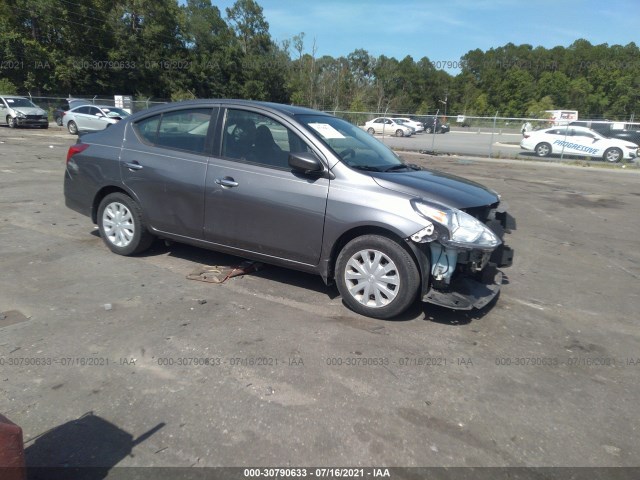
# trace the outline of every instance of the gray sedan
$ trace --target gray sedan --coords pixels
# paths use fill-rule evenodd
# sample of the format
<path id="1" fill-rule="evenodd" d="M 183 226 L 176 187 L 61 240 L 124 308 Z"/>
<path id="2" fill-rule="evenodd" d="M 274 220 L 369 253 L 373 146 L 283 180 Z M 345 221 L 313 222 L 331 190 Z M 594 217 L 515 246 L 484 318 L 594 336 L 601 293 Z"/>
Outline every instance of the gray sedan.
<path id="1" fill-rule="evenodd" d="M 503 243 L 503 236 L 515 228 L 515 221 L 505 210 L 497 193 L 474 182 L 403 163 L 393 151 L 358 127 L 336 117 L 310 109 L 277 104 L 234 100 L 200 100 L 164 105 L 140 112 L 101 132 L 83 135 L 67 154 L 64 194 L 67 207 L 90 217 L 97 224 L 105 245 L 117 255 L 134 255 L 145 251 L 156 237 L 173 240 L 320 275 L 326 283 L 335 283 L 347 307 L 361 314 L 378 318 L 390 318 L 403 313 L 416 299 L 455 309 L 481 308 L 498 294 L 502 276 L 498 269 L 512 264 L 513 251 Z"/>
<path id="2" fill-rule="evenodd" d="M 78 134 L 78 132 L 85 132 L 102 130 L 124 118 L 130 115 L 128 112 L 120 108 L 101 105 L 82 105 L 71 109 L 63 113 L 62 122 L 63 126 L 72 134 Z"/>

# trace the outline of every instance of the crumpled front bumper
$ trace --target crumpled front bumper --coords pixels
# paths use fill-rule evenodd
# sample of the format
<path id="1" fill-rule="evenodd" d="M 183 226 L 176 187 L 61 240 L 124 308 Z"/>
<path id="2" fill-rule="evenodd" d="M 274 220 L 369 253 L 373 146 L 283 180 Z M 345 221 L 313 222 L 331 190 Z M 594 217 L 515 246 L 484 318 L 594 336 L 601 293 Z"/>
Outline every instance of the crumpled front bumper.
<path id="1" fill-rule="evenodd" d="M 513 262 L 514 252 L 512 248 L 504 244 L 504 235 L 516 229 L 515 219 L 506 212 L 493 213 L 491 219 L 485 222 L 503 241 L 500 245 L 489 254 L 476 250 L 457 249 L 455 271 L 448 282 L 444 282 L 435 278 L 433 274 L 433 245 L 412 243 L 421 267 L 422 283 L 421 298 L 423 302 L 458 310 L 480 309 L 487 305 L 499 294 L 504 274 L 498 269 L 510 267 Z M 443 247 L 437 244 L 436 249 Z"/>
<path id="2" fill-rule="evenodd" d="M 48 119 L 44 118 L 32 118 L 28 117 L 24 118 L 19 117 L 15 117 L 16 123 L 19 126 L 41 126 L 48 125 Z"/>

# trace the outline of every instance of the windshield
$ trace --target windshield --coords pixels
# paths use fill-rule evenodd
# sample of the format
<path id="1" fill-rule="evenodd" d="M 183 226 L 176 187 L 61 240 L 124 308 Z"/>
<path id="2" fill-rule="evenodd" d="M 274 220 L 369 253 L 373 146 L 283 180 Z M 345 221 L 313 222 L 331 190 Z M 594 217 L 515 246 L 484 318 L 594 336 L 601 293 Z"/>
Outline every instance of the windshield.
<path id="1" fill-rule="evenodd" d="M 32 102 L 25 98 L 5 98 L 6 103 L 7 102 L 8 106 L 12 108 L 19 107 L 24 107 L 37 108 Z"/>
<path id="2" fill-rule="evenodd" d="M 391 167 L 403 165 L 399 157 L 385 145 L 358 127 L 341 119 L 332 116 L 320 115 L 302 115 L 297 117 L 307 128 L 312 134 L 321 140 L 336 153 L 343 163 L 353 168 L 374 171 L 386 171 Z"/>

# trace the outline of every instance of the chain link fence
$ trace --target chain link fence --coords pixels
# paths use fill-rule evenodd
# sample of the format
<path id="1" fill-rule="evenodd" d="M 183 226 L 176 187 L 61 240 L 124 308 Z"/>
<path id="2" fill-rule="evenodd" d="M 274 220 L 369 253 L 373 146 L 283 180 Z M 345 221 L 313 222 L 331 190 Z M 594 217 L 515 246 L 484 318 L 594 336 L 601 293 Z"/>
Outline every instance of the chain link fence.
<path id="1" fill-rule="evenodd" d="M 56 96 L 38 97 L 27 95 L 30 100 L 41 108 L 49 112 L 50 120 L 53 120 L 53 111 L 66 104 L 68 100 L 81 100 L 89 104 L 95 105 L 116 106 L 116 100 L 114 96 L 85 96 L 81 95 L 77 96 Z M 130 107 L 131 113 L 135 113 L 139 111 L 147 109 L 153 106 L 167 103 L 171 101 L 166 99 L 142 98 L 136 98 L 128 97 L 131 98 Z"/>
<path id="2" fill-rule="evenodd" d="M 378 117 L 407 117 L 433 126 L 432 130 L 439 131 L 438 124 L 449 126 L 447 135 L 420 133 L 407 138 L 397 138 L 392 130 L 376 136 L 394 149 L 415 151 L 434 154 L 450 154 L 516 158 L 525 154 L 519 146 L 524 133 L 569 123 L 567 121 L 542 118 L 502 117 L 498 112 L 493 116 L 444 115 L 440 110 L 430 115 L 418 114 L 400 114 L 388 111 L 380 112 L 324 110 L 329 113 L 364 128 L 365 123 Z M 28 95 L 32 102 L 49 112 L 51 123 L 54 119 L 53 111 L 66 103 L 70 99 L 81 99 L 87 104 L 117 106 L 115 96 L 60 96 L 32 97 Z M 640 122 L 635 122 L 632 114 L 628 121 L 615 121 L 578 119 L 578 125 L 594 129 L 606 135 L 606 129 L 611 129 L 633 131 L 637 140 L 631 140 L 640 144 Z M 129 97 L 127 105 L 133 113 L 144 110 L 156 105 L 170 103 L 168 99 Z"/>

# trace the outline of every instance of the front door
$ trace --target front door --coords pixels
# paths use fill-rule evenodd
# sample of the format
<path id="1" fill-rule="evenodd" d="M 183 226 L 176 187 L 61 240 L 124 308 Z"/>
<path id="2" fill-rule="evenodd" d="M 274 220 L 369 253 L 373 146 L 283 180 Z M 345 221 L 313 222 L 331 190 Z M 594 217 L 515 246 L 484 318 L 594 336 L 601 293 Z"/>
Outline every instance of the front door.
<path id="1" fill-rule="evenodd" d="M 315 266 L 320 258 L 329 182 L 328 178 L 321 178 L 293 173 L 288 164 L 288 153 L 311 151 L 311 147 L 284 120 L 275 118 L 265 113 L 239 107 L 227 109 L 225 113 L 220 154 L 212 157 L 207 171 L 205 203 L 205 239 L 237 249 L 240 256 L 243 250 Z"/>

